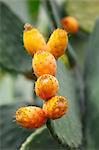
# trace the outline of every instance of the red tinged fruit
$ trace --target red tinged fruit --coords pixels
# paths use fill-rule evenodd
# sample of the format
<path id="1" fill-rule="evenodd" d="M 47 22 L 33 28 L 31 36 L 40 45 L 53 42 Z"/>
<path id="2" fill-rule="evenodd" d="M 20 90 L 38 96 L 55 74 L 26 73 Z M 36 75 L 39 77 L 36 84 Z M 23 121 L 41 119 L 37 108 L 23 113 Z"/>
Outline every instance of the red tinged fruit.
<path id="1" fill-rule="evenodd" d="M 19 108 L 16 112 L 16 122 L 23 127 L 31 129 L 34 128 L 38 128 L 45 124 L 47 119 L 45 115 L 45 112 L 43 111 L 44 110 L 38 107 L 32 106 L 26 106 L 28 107 L 23 107 Z"/>
<path id="2" fill-rule="evenodd" d="M 79 27 L 78 22 L 74 17 L 69 16 L 64 18 L 61 20 L 61 23 L 64 29 L 69 33 L 73 33 L 74 34 L 78 32 Z"/>

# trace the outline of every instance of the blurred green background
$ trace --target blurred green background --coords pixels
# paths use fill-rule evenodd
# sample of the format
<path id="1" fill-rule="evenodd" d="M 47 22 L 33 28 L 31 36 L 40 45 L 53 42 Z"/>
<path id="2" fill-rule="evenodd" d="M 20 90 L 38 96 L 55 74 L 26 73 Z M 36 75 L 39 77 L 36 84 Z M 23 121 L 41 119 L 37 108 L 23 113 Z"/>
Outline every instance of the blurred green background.
<path id="1" fill-rule="evenodd" d="M 31 104 L 32 105 L 36 105 L 41 106 L 42 102 L 35 97 L 35 93 L 33 93 L 34 84 L 33 77 L 31 74 L 32 70 L 31 63 L 32 58 L 25 52 L 23 45 L 22 36 L 24 23 L 29 23 L 40 30 L 40 31 L 44 36 L 47 42 L 49 36 L 53 30 L 53 26 L 44 6 L 44 1 L 48 0 L 0 0 L 0 150 L 15 150 L 19 149 L 21 145 L 29 135 L 33 132 L 31 136 L 34 140 L 34 143 L 29 145 L 27 144 L 21 148 L 24 150 L 40 150 L 47 149 L 52 150 L 65 149 L 54 140 L 48 131 L 46 127 L 39 129 L 34 135 L 34 131 L 35 130 L 30 131 L 22 128 L 17 125 L 15 121 L 15 112 L 18 107 Z M 86 56 L 87 44 L 90 38 L 89 38 L 93 31 L 95 24 L 96 20 L 99 16 L 99 1 L 97 0 L 53 0 L 53 5 L 58 4 L 54 7 L 58 9 L 58 17 L 62 18 L 68 15 L 75 17 L 77 19 L 80 26 L 78 33 L 74 35 L 69 34 L 69 41 L 73 48 L 77 56 L 77 60 L 80 68 L 81 74 L 85 74 L 85 64 Z M 96 139 L 95 145 L 91 143 L 93 142 L 89 142 L 88 150 L 99 150 L 99 145 Z M 97 76 L 98 80 L 91 84 L 94 85 L 96 82 L 98 84 L 96 90 L 98 94 L 99 89 L 99 77 L 95 74 L 93 78 Z M 99 138 L 98 137 L 98 132 L 92 131 L 96 133 L 95 137 Z M 95 54 L 94 63 L 96 56 L 99 57 L 99 53 Z M 99 120 L 99 116 L 95 114 L 97 120 Z M 61 76 L 66 73 L 62 69 L 63 74 L 58 76 Z M 96 123 L 98 128 L 99 121 Z M 87 60 L 89 56 L 87 53 Z M 88 86 L 92 87 L 90 84 Z M 99 113 L 99 109 L 97 108 L 97 109 Z M 97 58 L 98 63 L 99 59 Z M 99 45 L 95 47 L 99 47 Z M 43 141 L 43 137 L 45 140 Z M 93 130 L 93 124 L 92 127 Z M 52 143 L 52 145 L 49 144 Z"/>

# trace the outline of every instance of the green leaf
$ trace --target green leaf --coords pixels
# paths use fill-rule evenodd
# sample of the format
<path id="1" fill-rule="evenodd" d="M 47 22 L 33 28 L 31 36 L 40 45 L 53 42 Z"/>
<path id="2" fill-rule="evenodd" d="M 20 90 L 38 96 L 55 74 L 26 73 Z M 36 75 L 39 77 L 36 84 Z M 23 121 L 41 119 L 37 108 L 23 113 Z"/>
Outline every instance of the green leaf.
<path id="1" fill-rule="evenodd" d="M 99 149 L 99 19 L 96 23 L 95 29 L 94 30 L 90 38 L 90 40 L 87 49 L 88 50 L 87 53 L 85 68 L 85 72 L 86 90 L 86 109 L 86 118 L 85 122 L 86 128 L 85 127 L 86 131 L 87 147 L 88 150 L 90 149 L 94 150 Z"/>
<path id="2" fill-rule="evenodd" d="M 60 87 L 58 95 L 65 96 L 68 98 L 69 105 L 69 109 L 68 113 L 63 116 L 62 118 L 54 120 L 49 120 L 47 124 L 47 125 L 53 136 L 57 139 L 66 147 L 73 148 L 77 148 L 81 145 L 82 139 L 82 129 L 80 117 L 81 117 L 80 115 L 79 108 L 80 110 L 78 103 L 79 103 L 76 91 L 77 89 L 77 84 L 76 86 L 77 79 L 76 79 L 74 74 L 74 70 L 70 70 L 66 68 L 66 67 L 63 63 L 59 62 L 58 63 L 57 78 L 59 82 Z"/>
<path id="3" fill-rule="evenodd" d="M 0 67 L 9 71 L 13 71 L 17 73 L 25 73 L 31 71 L 31 58 L 25 51 L 22 44 L 22 35 L 23 27 L 24 23 L 6 6 L 3 2 L 0 2 L 0 19 L 1 17 L 0 26 L 0 35 L 3 35 L 1 36 L 0 37 Z"/>
<path id="4" fill-rule="evenodd" d="M 15 121 L 15 116 L 14 118 L 16 110 L 20 107 L 26 105 L 26 103 L 12 103 L 14 104 L 6 105 L 1 105 L 0 108 L 0 149 L 5 150 L 14 150 L 19 149 L 20 146 L 26 138 L 28 136 L 33 132 L 33 130 L 31 131 L 30 129 L 30 131 L 26 129 L 21 128 L 17 125 Z"/>
<path id="5" fill-rule="evenodd" d="M 97 1 L 93 1 L 85 0 L 87 1 L 80 0 L 82 1 L 72 0 L 68 0 L 67 2 L 66 0 L 66 4 L 65 9 L 67 14 L 68 12 L 68 15 L 72 16 L 76 18 L 77 18 L 79 24 L 81 28 L 85 30 L 87 32 L 89 32 L 93 30 L 94 25 L 95 21 L 98 16 L 99 12 L 99 1 L 95 0 Z"/>
<path id="6" fill-rule="evenodd" d="M 89 39 L 89 34 L 84 33 L 86 32 L 80 32 L 79 30 L 78 34 L 74 35 L 72 35 L 69 37 L 69 41 L 71 44 L 77 55 L 77 59 L 79 64 L 82 68 L 83 70 L 84 66 L 85 58 L 86 48 L 85 48 L 87 43 Z"/>
<path id="7" fill-rule="evenodd" d="M 49 130 L 45 127 L 41 127 L 43 128 L 38 129 L 26 139 L 27 140 L 23 143 L 21 148 L 19 149 L 22 150 L 47 150 L 45 149 L 52 150 L 61 150 L 59 149 L 63 150 L 64 149 L 60 146 L 62 145 L 60 145 L 53 139 L 48 131 Z"/>
<path id="8" fill-rule="evenodd" d="M 6 74 L 3 73 L 0 71 L 0 76 L 1 74 L 1 72 L 2 74 L 2 77 L 0 79 L 0 106 L 2 104 L 6 104 L 10 103 L 15 100 L 14 93 L 14 87 L 15 77 L 10 76 L 12 75 Z"/>
<path id="9" fill-rule="evenodd" d="M 29 10 L 32 20 L 34 23 L 38 21 L 35 20 L 37 20 L 40 6 L 40 0 L 28 0 L 27 3 L 28 1 L 28 6 Z"/>

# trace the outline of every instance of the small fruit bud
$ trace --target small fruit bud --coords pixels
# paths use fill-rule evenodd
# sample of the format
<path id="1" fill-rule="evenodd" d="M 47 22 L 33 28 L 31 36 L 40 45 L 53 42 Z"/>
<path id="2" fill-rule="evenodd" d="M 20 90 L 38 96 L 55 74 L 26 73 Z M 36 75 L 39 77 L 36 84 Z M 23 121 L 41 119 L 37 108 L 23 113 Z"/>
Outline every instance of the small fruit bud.
<path id="1" fill-rule="evenodd" d="M 41 98 L 45 100 L 46 100 L 52 97 L 53 96 L 55 96 L 59 88 L 58 80 L 53 76 L 48 74 L 46 74 L 41 76 L 40 76 L 37 81 L 35 85 L 35 89 L 36 95 L 37 95 Z"/>
<path id="2" fill-rule="evenodd" d="M 42 108 L 31 106 L 27 106 L 29 107 L 23 107 L 19 108 L 16 112 L 16 119 L 17 123 L 23 127 L 33 129 L 31 128 L 36 128 L 40 127 L 46 123 L 46 118 L 45 113 Z"/>
<path id="3" fill-rule="evenodd" d="M 47 117 L 54 120 L 55 119 L 62 117 L 68 110 L 68 103 L 66 98 L 62 96 L 57 96 L 53 97 L 44 103 L 43 108 L 44 112 L 45 110 L 46 116 Z"/>
<path id="4" fill-rule="evenodd" d="M 52 54 L 46 51 L 38 51 L 34 56 L 32 63 L 32 65 L 35 75 L 39 77 L 40 76 L 45 74 L 49 74 L 55 76 L 56 74 L 57 67 L 55 58 L 54 57 Z"/>
<path id="5" fill-rule="evenodd" d="M 65 17 L 65 18 L 61 20 L 61 23 L 65 30 L 69 33 L 77 33 L 78 31 L 79 26 L 77 20 L 73 17 L 67 16 L 69 17 Z"/>
<path id="6" fill-rule="evenodd" d="M 25 28 L 24 32 L 23 33 L 23 38 L 24 46 L 29 54 L 33 56 L 37 51 L 41 50 L 45 51 L 43 50 L 46 50 L 46 43 L 41 33 L 35 28 L 34 28 L 29 24 L 25 24 L 24 28 Z"/>
<path id="7" fill-rule="evenodd" d="M 47 44 L 47 49 L 52 55 L 53 53 L 53 55 L 56 59 L 64 54 L 66 47 L 67 49 L 68 42 L 68 38 L 67 34 L 65 30 L 61 29 L 60 30 L 59 28 L 55 30 L 52 34 Z"/>

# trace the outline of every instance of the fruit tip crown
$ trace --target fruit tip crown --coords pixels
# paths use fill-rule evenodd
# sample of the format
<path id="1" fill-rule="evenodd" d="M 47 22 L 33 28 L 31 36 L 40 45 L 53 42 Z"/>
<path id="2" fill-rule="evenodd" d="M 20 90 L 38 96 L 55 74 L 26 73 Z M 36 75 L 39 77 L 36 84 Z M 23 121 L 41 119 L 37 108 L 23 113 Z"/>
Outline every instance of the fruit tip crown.
<path id="1" fill-rule="evenodd" d="M 25 23 L 24 27 L 24 31 L 28 31 L 32 29 L 33 27 L 31 24 L 27 23 Z"/>

